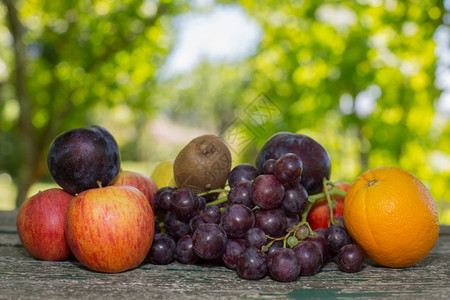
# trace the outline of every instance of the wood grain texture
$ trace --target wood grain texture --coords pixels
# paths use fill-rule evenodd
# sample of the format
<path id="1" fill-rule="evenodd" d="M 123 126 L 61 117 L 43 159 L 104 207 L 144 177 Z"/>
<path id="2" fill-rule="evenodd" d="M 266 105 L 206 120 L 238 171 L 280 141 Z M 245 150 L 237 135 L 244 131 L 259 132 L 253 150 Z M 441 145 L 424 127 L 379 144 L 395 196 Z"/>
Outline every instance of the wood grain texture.
<path id="1" fill-rule="evenodd" d="M 263 280 L 251 281 L 241 279 L 236 272 L 225 267 L 210 264 L 192 265 L 184 265 L 177 262 L 162 266 L 145 263 L 133 270 L 118 274 L 106 274 L 90 271 L 74 260 L 61 262 L 46 262 L 37 260 L 30 256 L 22 246 L 13 225 L 4 223 L 14 221 L 14 212 L 8 214 L 0 213 L 0 299 L 158 299 L 260 299 L 264 298 L 275 299 L 281 298 L 314 299 L 331 298 L 336 299 L 357 298 L 444 299 L 450 299 L 450 227 L 441 225 L 441 234 L 432 252 L 422 261 L 412 267 L 404 269 L 392 269 L 375 266 L 371 261 L 367 259 L 364 269 L 357 273 L 352 274 L 339 271 L 335 263 L 330 262 L 317 275 L 309 277 L 299 277 L 296 281 L 288 283 L 277 282 L 266 276 Z"/>

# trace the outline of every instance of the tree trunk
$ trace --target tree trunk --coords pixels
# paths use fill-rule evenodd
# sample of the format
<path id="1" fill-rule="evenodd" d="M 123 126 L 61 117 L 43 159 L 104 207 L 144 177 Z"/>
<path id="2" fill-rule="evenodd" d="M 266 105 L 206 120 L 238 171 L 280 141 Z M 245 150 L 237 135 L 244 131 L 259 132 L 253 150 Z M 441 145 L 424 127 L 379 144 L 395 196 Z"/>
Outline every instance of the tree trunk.
<path id="1" fill-rule="evenodd" d="M 20 22 L 14 0 L 5 0 L 7 11 L 7 16 L 12 36 L 14 41 L 15 75 L 15 92 L 20 109 L 20 113 L 17 128 L 21 143 L 20 146 L 20 152 L 21 162 L 16 180 L 17 188 L 16 206 L 18 207 L 22 204 L 26 197 L 29 189 L 35 180 L 36 176 L 36 162 L 35 149 L 36 145 L 34 141 L 34 129 L 32 123 L 32 105 L 28 96 L 26 84 L 26 51 L 25 46 L 22 40 L 23 32 L 23 28 Z"/>

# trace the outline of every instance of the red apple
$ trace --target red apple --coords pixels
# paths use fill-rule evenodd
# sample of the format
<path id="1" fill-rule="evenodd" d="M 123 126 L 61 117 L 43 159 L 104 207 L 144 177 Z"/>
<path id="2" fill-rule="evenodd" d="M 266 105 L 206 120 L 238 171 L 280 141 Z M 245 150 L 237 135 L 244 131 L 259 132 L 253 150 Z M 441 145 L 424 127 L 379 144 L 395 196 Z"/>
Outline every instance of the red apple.
<path id="1" fill-rule="evenodd" d="M 67 242 L 75 257 L 85 266 L 95 271 L 109 273 L 119 273 L 139 266 L 144 260 L 152 244 L 154 233 L 154 216 L 150 205 L 144 194 L 134 187 L 126 186 L 109 186 L 107 187 L 90 189 L 79 193 L 72 201 L 68 209 L 65 226 Z"/>
<path id="2" fill-rule="evenodd" d="M 41 260 L 56 261 L 65 260 L 73 256 L 66 241 L 64 227 L 66 213 L 70 202 L 74 196 L 59 188 L 51 188 L 40 192 L 26 199 L 19 209 L 16 224 L 19 237 L 25 249 L 33 256 Z"/>
<path id="3" fill-rule="evenodd" d="M 158 189 L 158 187 L 152 178 L 143 174 L 138 173 L 129 171 L 120 171 L 118 175 L 112 185 L 119 186 L 132 186 L 136 188 L 142 192 L 147 198 L 154 212 L 155 211 L 154 202 L 154 197 Z"/>
<path id="4" fill-rule="evenodd" d="M 326 198 L 322 198 L 324 199 L 317 200 L 311 209 L 308 215 L 307 220 L 313 230 L 320 228 L 328 228 L 330 223 L 330 212 L 328 204 Z M 334 219 L 343 215 L 343 207 L 344 197 L 335 195 L 331 197 L 336 201 L 336 207 L 333 208 L 333 213 Z M 341 190 L 346 191 L 349 189 L 350 185 L 349 183 L 339 182 L 335 183 L 336 187 Z"/>

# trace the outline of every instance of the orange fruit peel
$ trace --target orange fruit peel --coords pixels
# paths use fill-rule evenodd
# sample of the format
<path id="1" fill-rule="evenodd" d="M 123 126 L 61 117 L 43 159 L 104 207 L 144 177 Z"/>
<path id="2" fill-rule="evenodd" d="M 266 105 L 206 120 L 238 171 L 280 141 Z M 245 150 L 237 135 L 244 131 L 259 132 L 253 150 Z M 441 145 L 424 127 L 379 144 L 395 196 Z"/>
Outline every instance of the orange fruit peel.
<path id="1" fill-rule="evenodd" d="M 395 167 L 380 167 L 364 173 L 355 180 L 350 187 L 345 198 L 343 212 L 344 221 L 347 229 L 354 241 L 364 249 L 368 257 L 381 266 L 396 268 L 410 267 L 426 257 L 435 244 L 439 233 L 439 222 L 435 203 L 430 193 L 423 183 L 411 173 Z"/>

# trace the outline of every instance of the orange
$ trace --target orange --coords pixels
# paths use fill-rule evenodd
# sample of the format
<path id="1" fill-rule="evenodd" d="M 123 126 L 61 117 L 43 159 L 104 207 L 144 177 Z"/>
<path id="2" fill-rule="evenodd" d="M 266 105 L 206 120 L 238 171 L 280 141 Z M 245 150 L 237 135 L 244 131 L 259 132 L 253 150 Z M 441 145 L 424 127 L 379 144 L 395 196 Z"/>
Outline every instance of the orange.
<path id="1" fill-rule="evenodd" d="M 376 263 L 386 267 L 401 268 L 410 266 L 424 259 L 431 250 L 436 242 L 439 232 L 439 223 L 435 203 L 429 191 L 421 181 L 409 172 L 393 167 L 381 167 L 365 172 L 351 184 L 344 201 L 343 216 L 346 227 L 353 240 L 364 249 L 368 257 Z"/>

